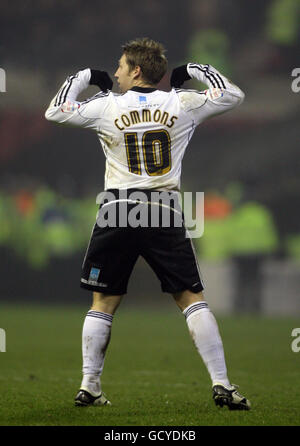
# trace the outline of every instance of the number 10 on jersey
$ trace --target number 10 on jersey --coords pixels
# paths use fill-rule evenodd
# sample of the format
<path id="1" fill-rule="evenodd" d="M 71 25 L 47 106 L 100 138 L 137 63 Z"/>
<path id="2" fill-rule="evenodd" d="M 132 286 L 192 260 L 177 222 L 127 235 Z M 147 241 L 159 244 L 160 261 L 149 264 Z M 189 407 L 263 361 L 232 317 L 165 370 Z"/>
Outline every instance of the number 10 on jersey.
<path id="1" fill-rule="evenodd" d="M 150 176 L 156 176 L 163 175 L 170 171 L 171 167 L 171 141 L 169 133 L 163 129 L 162 130 L 146 131 L 142 137 L 142 151 L 145 169 L 147 174 Z M 138 141 L 138 133 L 126 133 L 124 135 L 129 172 L 136 174 L 141 175 L 141 158 L 140 153 L 141 153 Z"/>

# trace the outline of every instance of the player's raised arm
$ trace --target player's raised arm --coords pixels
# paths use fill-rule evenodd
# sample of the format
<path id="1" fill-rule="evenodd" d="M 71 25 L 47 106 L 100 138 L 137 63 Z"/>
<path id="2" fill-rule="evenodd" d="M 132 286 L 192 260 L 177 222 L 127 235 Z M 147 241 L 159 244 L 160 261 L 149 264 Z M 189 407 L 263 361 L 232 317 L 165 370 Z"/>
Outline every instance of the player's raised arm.
<path id="1" fill-rule="evenodd" d="M 102 71 L 87 68 L 78 72 L 77 74 L 69 76 L 61 87 L 56 95 L 52 100 L 48 108 L 45 113 L 45 119 L 62 124 L 96 129 L 99 118 L 101 113 L 101 109 L 105 107 L 105 101 L 94 101 L 97 99 L 102 99 L 108 96 L 109 91 L 112 87 L 113 83 L 107 73 Z M 82 102 L 77 101 L 77 98 L 82 91 L 86 89 L 90 85 L 98 85 L 101 91 L 92 98 Z"/>
<path id="2" fill-rule="evenodd" d="M 181 87 L 184 82 L 191 79 L 196 79 L 208 86 L 208 90 L 201 92 L 198 96 L 198 100 L 194 99 L 194 108 L 190 107 L 188 111 L 192 111 L 196 118 L 198 124 L 206 119 L 215 115 L 223 113 L 239 105 L 243 102 L 245 95 L 241 89 L 235 85 L 216 69 L 210 65 L 205 65 L 193 63 L 188 63 L 188 64 L 174 69 L 171 78 L 171 86 L 177 88 Z M 198 94 L 195 92 L 194 96 Z"/>

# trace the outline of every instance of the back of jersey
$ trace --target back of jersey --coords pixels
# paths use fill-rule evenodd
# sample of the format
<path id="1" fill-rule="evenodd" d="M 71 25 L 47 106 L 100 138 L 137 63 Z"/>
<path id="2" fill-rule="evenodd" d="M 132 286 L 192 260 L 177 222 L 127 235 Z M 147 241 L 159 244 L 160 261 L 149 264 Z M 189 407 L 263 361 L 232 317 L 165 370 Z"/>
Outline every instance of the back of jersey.
<path id="1" fill-rule="evenodd" d="M 101 92 L 84 102 L 78 102 L 77 97 L 89 84 L 91 73 L 90 69 L 81 70 L 75 75 L 69 76 L 49 105 L 45 113 L 46 119 L 66 125 L 71 125 L 90 129 L 97 132 L 106 157 L 105 189 L 139 189 L 178 190 L 180 186 L 181 166 L 183 155 L 196 126 L 210 117 L 226 112 L 241 103 L 244 98 L 244 93 L 228 79 L 210 65 L 188 63 L 187 68 L 188 76 L 208 85 L 209 89 L 202 91 L 173 88 L 169 93 L 155 89 L 135 86 L 122 95 L 111 92 Z"/>
<path id="2" fill-rule="evenodd" d="M 98 134 L 107 159 L 106 164 L 105 189 L 122 189 L 126 188 L 170 190 L 179 189 L 180 185 L 181 163 L 184 152 L 194 127 L 193 121 L 184 110 L 181 105 L 177 94 L 175 90 L 167 92 L 149 88 L 135 87 L 122 95 L 110 93 L 106 100 L 106 107 L 101 119 Z"/>

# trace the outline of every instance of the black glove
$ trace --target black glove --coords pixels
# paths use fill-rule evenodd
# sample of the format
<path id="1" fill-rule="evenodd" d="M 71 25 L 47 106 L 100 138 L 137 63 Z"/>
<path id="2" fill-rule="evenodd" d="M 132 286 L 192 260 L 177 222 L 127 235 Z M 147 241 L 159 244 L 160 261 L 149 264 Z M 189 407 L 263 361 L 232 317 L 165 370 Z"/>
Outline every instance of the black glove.
<path id="1" fill-rule="evenodd" d="M 187 71 L 187 65 L 183 65 L 183 66 L 178 67 L 173 70 L 172 73 L 170 81 L 171 87 L 179 88 L 184 82 L 191 79 Z"/>
<path id="2" fill-rule="evenodd" d="M 100 89 L 102 91 L 106 92 L 108 89 L 111 90 L 113 85 L 113 82 L 109 76 L 107 72 L 103 71 L 95 70 L 91 69 L 91 72 L 90 85 L 97 85 Z"/>

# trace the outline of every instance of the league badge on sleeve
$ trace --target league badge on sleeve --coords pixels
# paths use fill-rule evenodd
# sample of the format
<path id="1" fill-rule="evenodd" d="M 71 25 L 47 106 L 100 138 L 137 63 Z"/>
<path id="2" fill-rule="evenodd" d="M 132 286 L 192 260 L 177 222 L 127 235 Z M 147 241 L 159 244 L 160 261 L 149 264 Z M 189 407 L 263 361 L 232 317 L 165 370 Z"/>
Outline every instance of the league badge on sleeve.
<path id="1" fill-rule="evenodd" d="M 211 100 L 216 100 L 223 96 L 223 91 L 219 88 L 211 88 L 209 91 L 209 95 Z"/>
<path id="2" fill-rule="evenodd" d="M 62 104 L 61 109 L 61 111 L 67 113 L 71 113 L 80 108 L 80 103 L 75 101 L 76 102 L 74 102 L 67 100 L 66 102 Z"/>

